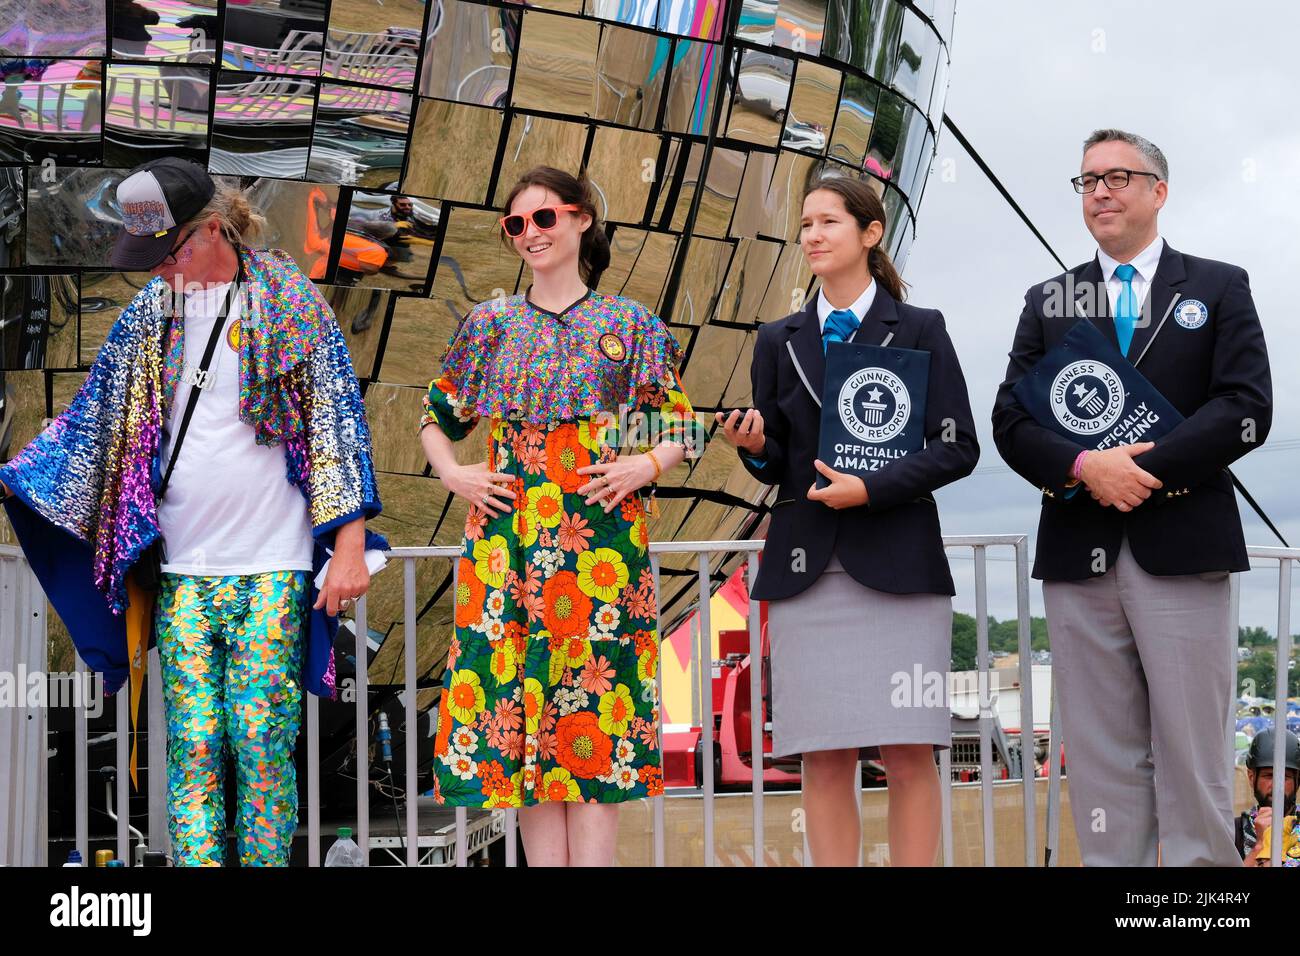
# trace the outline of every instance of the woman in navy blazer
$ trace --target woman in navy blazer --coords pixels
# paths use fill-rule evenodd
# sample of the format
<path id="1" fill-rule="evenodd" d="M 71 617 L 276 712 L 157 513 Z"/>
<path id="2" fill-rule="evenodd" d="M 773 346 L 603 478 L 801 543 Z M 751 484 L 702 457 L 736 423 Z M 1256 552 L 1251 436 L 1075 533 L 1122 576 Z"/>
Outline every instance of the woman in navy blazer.
<path id="1" fill-rule="evenodd" d="M 858 759 L 878 753 L 886 768 L 890 792 L 889 839 L 892 865 L 931 865 L 935 860 L 940 824 L 940 787 L 933 751 L 951 742 L 946 678 L 950 667 L 953 584 L 942 541 L 934 490 L 972 472 L 979 454 L 964 378 L 941 313 L 904 304 L 904 284 L 880 243 L 887 223 L 883 205 L 867 183 L 836 176 L 815 181 L 803 198 L 800 243 L 811 270 L 822 282 L 803 309 L 758 329 L 751 368 L 754 409 L 717 414 L 724 436 L 736 446 L 746 469 L 762 482 L 778 486 L 753 597 L 768 601 L 773 683 L 774 754 L 802 753 L 809 847 L 817 865 L 857 865 L 862 839 L 854 775 Z M 924 428 L 927 445 L 863 477 L 835 470 L 817 458 L 825 362 L 823 338 L 930 352 Z M 830 483 L 820 490 L 814 486 L 819 471 Z"/>

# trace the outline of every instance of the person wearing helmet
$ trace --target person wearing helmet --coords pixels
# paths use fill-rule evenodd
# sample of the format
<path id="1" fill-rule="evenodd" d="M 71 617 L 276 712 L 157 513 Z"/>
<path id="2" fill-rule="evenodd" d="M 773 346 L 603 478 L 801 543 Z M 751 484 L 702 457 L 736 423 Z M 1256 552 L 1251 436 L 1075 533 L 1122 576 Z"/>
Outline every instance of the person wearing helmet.
<path id="1" fill-rule="evenodd" d="M 1271 862 L 1269 831 L 1271 827 L 1274 772 L 1273 764 L 1275 734 L 1270 727 L 1259 731 L 1251 742 L 1247 758 L 1247 776 L 1256 800 L 1256 806 L 1240 815 L 1236 822 L 1236 845 L 1245 865 L 1269 866 Z M 1289 829 L 1284 835 L 1282 866 L 1300 867 L 1300 829 L 1295 812 L 1297 782 L 1300 778 L 1300 737 L 1285 729 L 1286 738 L 1283 813 Z"/>

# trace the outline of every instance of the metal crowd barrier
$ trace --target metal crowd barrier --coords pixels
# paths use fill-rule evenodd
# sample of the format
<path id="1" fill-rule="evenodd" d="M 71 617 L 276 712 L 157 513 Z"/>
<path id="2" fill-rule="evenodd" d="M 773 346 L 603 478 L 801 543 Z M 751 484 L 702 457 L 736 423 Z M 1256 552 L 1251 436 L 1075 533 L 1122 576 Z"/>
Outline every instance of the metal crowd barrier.
<path id="1" fill-rule="evenodd" d="M 992 756 L 994 708 L 990 699 L 986 561 L 988 549 L 1009 547 L 1014 551 L 1019 656 L 1021 773 L 1025 866 L 1035 866 L 1039 855 L 1036 823 L 1032 678 L 1027 539 L 1025 535 L 945 536 L 945 548 L 971 548 L 974 564 L 980 706 L 979 725 L 984 864 L 995 866 Z M 25 720 L 12 708 L 0 708 L 0 769 L 8 779 L 0 790 L 0 863 L 44 865 L 47 851 L 45 720 Z M 126 693 L 116 695 L 115 773 L 116 857 L 133 865 L 132 838 L 168 852 L 165 797 L 165 732 L 156 648 L 150 652 L 146 715 L 148 734 L 148 834 L 130 828 L 128 816 L 129 713 Z M 654 542 L 649 546 L 655 591 L 659 595 L 660 558 L 665 554 L 696 554 L 698 627 L 694 629 L 690 676 L 700 704 L 702 732 L 699 748 L 711 755 L 714 740 L 710 610 L 710 555 L 745 553 L 747 583 L 752 589 L 762 540 Z M 45 667 L 44 598 L 16 548 L 0 546 L 0 669 Z M 404 602 L 405 771 L 407 781 L 417 780 L 416 561 L 429 558 L 451 559 L 454 595 L 460 547 L 394 548 L 387 556 L 402 565 Z M 367 602 L 364 597 L 356 604 L 357 659 L 355 697 L 357 768 L 356 841 L 368 860 L 370 848 L 369 715 L 366 658 Z M 321 866 L 319 698 L 306 694 L 307 778 L 306 824 L 309 866 Z M 762 753 L 763 745 L 761 667 L 750 667 L 753 864 L 764 866 Z M 85 860 L 89 855 L 88 725 L 85 708 L 76 708 L 74 727 L 76 844 Z M 1279 561 L 1278 662 L 1289 659 L 1291 562 L 1300 559 L 1300 549 L 1249 548 L 1250 557 Z M 1050 741 L 1045 864 L 1053 865 L 1060 824 L 1060 729 L 1054 700 Z M 954 864 L 951 751 L 941 750 L 943 863 Z M 701 787 L 705 865 L 716 865 L 714 779 L 706 760 Z M 405 818 L 405 865 L 416 866 L 420 859 L 416 792 L 408 787 Z M 652 797 L 654 866 L 665 865 L 665 795 Z M 456 808 L 455 866 L 468 866 L 471 839 L 466 808 Z M 516 865 L 517 809 L 504 809 L 505 865 Z M 748 620 L 751 661 L 762 659 L 758 603 L 750 601 Z M 1280 702 L 1275 722 L 1284 726 L 1287 671 L 1279 664 L 1275 700 Z M 1239 603 L 1239 575 L 1233 574 L 1231 620 L 1237 624 Z M 1281 819 L 1281 787 L 1275 789 L 1274 814 Z M 1281 841 L 1273 842 L 1273 865 L 1280 861 Z M 1281 764 L 1283 737 L 1278 735 L 1275 760 Z M 656 676 L 662 702 L 662 658 Z"/>

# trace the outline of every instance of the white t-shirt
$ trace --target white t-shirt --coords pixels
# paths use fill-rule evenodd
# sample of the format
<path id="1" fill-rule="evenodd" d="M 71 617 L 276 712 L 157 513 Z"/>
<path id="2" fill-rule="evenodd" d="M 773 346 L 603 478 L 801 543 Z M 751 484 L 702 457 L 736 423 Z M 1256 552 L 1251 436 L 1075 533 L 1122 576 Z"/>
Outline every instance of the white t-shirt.
<path id="1" fill-rule="evenodd" d="M 161 566 L 164 572 L 205 576 L 245 575 L 277 571 L 312 569 L 312 531 L 305 497 L 288 479 L 283 445 L 257 445 L 253 428 L 239 419 L 239 362 L 238 339 L 239 303 L 236 299 L 210 363 L 212 380 L 196 403 L 170 482 L 159 504 L 158 517 L 169 560 Z M 226 283 L 186 295 L 184 323 L 186 368 L 199 365 L 218 312 L 224 305 L 231 284 Z M 161 466 L 164 474 L 171 455 L 171 437 L 178 428 L 193 386 L 179 379 L 168 425 L 163 434 Z"/>

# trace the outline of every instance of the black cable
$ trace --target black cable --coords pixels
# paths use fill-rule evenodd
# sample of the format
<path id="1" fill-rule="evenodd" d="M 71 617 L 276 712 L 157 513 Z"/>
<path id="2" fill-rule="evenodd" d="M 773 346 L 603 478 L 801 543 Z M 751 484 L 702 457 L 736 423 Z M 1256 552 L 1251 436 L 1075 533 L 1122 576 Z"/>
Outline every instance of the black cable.
<path id="1" fill-rule="evenodd" d="M 959 143 L 988 179 L 1057 263 L 1064 272 L 1069 269 L 1055 251 L 974 148 L 952 121 L 949 115 L 944 114 L 942 122 L 944 127 L 951 131 Z"/>
<path id="2" fill-rule="evenodd" d="M 1042 234 L 1025 213 L 964 135 L 955 125 L 948 114 L 943 115 L 943 124 L 954 136 L 970 157 L 1062 269 L 1068 272 L 1068 268 Z M 1233 484 L 1254 511 L 1285 547 L 1290 547 L 1286 540 L 1252 496 L 1230 468 L 1224 467 Z"/>

